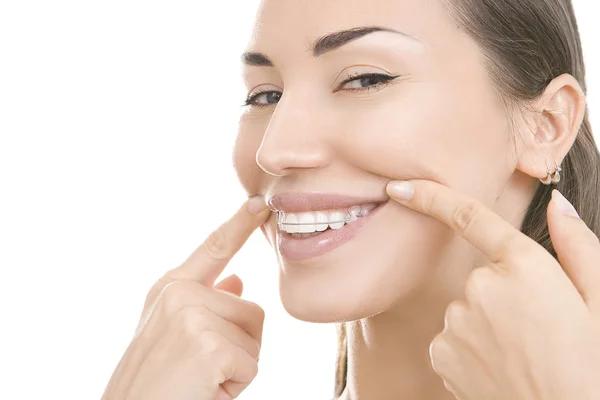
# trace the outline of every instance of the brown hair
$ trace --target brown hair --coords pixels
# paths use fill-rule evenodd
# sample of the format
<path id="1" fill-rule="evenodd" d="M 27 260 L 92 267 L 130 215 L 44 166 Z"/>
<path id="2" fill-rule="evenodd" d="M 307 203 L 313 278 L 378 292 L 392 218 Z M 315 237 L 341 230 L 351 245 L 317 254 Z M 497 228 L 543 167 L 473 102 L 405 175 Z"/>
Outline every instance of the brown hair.
<path id="1" fill-rule="evenodd" d="M 520 105 L 540 97 L 549 83 L 556 77 L 564 73 L 572 75 L 579 83 L 585 94 L 587 92 L 582 48 L 574 11 L 570 0 L 442 0 L 452 18 L 479 46 L 485 57 L 487 70 L 490 78 L 507 104 Z M 556 258 L 556 254 L 550 239 L 546 217 L 546 211 L 553 187 L 558 189 L 575 207 L 583 220 L 596 235 L 600 237 L 600 155 L 593 137 L 586 106 L 584 119 L 574 144 L 562 163 L 562 179 L 558 184 L 549 186 L 540 184 L 528 209 L 520 230 L 536 241 Z M 338 327 L 338 356 L 336 361 L 335 396 L 340 396 L 345 389 L 347 373 L 347 344 L 345 326 L 343 322 Z"/>

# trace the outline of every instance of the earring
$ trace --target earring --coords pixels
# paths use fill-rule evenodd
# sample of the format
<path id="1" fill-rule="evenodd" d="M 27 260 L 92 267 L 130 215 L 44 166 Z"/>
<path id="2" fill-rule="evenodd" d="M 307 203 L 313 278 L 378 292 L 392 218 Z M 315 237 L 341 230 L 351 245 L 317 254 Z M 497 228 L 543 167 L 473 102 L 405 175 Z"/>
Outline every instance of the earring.
<path id="1" fill-rule="evenodd" d="M 561 177 L 560 173 L 563 169 L 557 164 L 556 160 L 552 157 L 555 167 L 553 172 L 549 167 L 546 160 L 544 160 L 546 167 L 547 174 L 545 178 L 540 178 L 540 181 L 545 185 L 556 184 L 561 181 Z M 541 145 L 543 150 L 545 154 L 549 157 L 548 153 L 547 153 L 541 140 L 536 136 L 535 137 L 536 141 Z"/>
<path id="2" fill-rule="evenodd" d="M 541 178 L 540 181 L 545 185 L 556 184 L 561 181 L 561 177 L 560 173 L 563 169 L 559 166 L 558 165 L 552 173 L 552 171 L 548 169 L 547 171 L 547 175 L 545 178 Z"/>

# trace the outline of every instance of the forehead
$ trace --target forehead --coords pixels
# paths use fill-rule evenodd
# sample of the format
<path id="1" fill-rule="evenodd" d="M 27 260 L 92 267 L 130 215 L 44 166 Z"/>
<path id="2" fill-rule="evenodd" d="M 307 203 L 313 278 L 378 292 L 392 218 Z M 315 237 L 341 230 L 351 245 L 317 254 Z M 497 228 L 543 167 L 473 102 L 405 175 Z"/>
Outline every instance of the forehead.
<path id="1" fill-rule="evenodd" d="M 261 0 L 252 36 L 248 48 L 260 48 L 268 52 L 270 46 L 273 50 L 284 45 L 293 49 L 301 48 L 308 51 L 311 42 L 318 37 L 328 33 L 360 26 L 383 26 L 403 31 L 432 46 L 456 29 L 442 7 L 439 0 Z"/>

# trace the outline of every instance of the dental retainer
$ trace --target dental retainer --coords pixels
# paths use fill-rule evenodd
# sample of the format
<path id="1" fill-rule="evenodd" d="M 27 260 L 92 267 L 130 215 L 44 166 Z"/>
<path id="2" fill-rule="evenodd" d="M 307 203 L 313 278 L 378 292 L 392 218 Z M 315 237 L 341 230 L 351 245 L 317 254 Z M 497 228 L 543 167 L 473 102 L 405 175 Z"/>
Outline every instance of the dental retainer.
<path id="1" fill-rule="evenodd" d="M 347 214 L 342 220 L 332 221 L 328 221 L 325 223 L 329 224 L 342 223 L 340 222 L 346 223 L 355 221 L 358 218 L 362 217 L 371 210 L 363 208 L 360 206 L 352 206 L 347 209 Z M 294 223 L 286 223 L 281 220 L 284 214 L 283 212 L 277 212 L 276 222 L 280 229 L 283 229 L 284 224 L 285 225 L 299 226 L 304 225 L 311 225 L 320 224 L 315 222 L 301 223 L 300 222 Z"/>

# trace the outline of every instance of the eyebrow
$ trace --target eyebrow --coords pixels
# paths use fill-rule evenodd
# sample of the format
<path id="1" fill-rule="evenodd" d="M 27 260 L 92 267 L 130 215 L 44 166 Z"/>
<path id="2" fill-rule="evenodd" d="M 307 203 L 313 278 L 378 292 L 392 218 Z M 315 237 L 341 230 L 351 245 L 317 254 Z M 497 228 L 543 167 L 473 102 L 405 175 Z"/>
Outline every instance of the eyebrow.
<path id="1" fill-rule="evenodd" d="M 326 53 L 334 50 L 350 42 L 375 32 L 390 32 L 398 34 L 412 41 L 421 42 L 417 39 L 409 34 L 391 28 L 376 26 L 370 26 L 366 27 L 358 27 L 327 34 L 319 38 L 312 44 L 311 49 L 313 57 L 318 57 Z M 258 52 L 244 52 L 241 58 L 243 63 L 250 66 L 266 66 L 273 67 L 274 63 L 265 54 Z"/>

